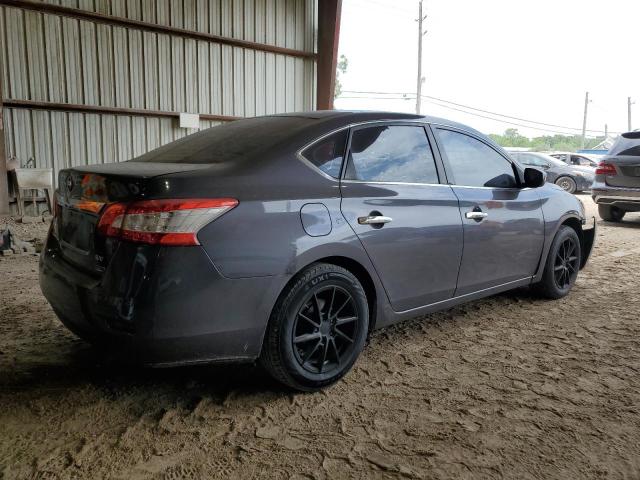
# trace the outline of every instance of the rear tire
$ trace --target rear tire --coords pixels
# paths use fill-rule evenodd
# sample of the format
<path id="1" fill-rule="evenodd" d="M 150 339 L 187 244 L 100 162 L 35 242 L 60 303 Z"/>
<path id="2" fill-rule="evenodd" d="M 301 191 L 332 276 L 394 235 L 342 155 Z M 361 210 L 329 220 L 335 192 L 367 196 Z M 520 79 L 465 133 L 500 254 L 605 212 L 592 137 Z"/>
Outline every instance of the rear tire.
<path id="1" fill-rule="evenodd" d="M 541 296 L 551 299 L 558 299 L 567 295 L 571 290 L 577 278 L 580 267 L 581 259 L 581 246 L 579 238 L 575 230 L 567 225 L 560 227 L 553 241 L 546 259 L 543 275 L 541 281 L 533 286 L 535 290 Z"/>
<path id="2" fill-rule="evenodd" d="M 335 383 L 350 370 L 364 347 L 369 327 L 369 311 L 365 291 L 356 277 L 346 269 L 332 264 L 318 263 L 310 266 L 298 274 L 282 293 L 274 308 L 266 331 L 260 363 L 276 380 L 294 389 L 302 391 L 315 391 Z"/>
<path id="3" fill-rule="evenodd" d="M 599 215 L 603 221 L 620 222 L 624 217 L 626 212 L 617 207 L 611 205 L 607 205 L 599 204 L 598 209 Z"/>
<path id="4" fill-rule="evenodd" d="M 570 177 L 566 176 L 560 176 L 555 182 L 555 184 L 561 187 L 561 188 L 569 193 L 575 193 L 577 186 L 575 180 Z"/>

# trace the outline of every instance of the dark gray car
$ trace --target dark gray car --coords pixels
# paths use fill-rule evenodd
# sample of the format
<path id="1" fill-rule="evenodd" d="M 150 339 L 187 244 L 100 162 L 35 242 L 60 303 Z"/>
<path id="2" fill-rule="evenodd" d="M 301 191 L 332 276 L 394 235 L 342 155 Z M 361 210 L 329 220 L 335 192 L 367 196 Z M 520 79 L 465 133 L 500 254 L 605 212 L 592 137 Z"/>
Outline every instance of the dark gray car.
<path id="1" fill-rule="evenodd" d="M 549 155 L 536 152 L 509 152 L 512 157 L 522 164 L 528 166 L 533 166 L 545 170 L 547 174 L 547 181 L 556 184 L 569 193 L 581 192 L 590 189 L 595 177 L 595 169 L 591 167 L 576 165 L 571 165 Z"/>
<path id="2" fill-rule="evenodd" d="M 626 212 L 635 212 L 640 211 L 640 131 L 635 131 L 622 134 L 616 141 L 607 154 L 602 160 L 596 170 L 596 177 L 592 192 L 593 199 L 598 204 L 599 214 L 603 220 L 618 222 L 622 220 Z"/>
<path id="3" fill-rule="evenodd" d="M 543 172 L 515 164 L 504 150 L 476 131 L 448 120 L 404 114 L 325 111 L 273 116 L 237 121 L 197 133 L 122 164 L 75 167 L 60 172 L 54 220 L 40 261 L 41 289 L 64 324 L 84 339 L 120 350 L 132 351 L 148 364 L 174 364 L 257 360 L 278 380 L 300 390 L 318 389 L 337 381 L 352 367 L 372 329 L 518 287 L 532 286 L 545 297 L 560 298 L 569 292 L 591 251 L 595 228 L 587 220 L 580 200 L 545 182 Z"/>

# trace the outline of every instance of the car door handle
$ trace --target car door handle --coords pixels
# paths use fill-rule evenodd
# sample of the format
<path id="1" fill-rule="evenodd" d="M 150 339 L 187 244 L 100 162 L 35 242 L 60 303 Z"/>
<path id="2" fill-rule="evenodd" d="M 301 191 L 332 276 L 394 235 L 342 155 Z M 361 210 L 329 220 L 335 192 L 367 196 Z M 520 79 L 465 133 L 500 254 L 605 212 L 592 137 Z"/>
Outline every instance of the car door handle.
<path id="1" fill-rule="evenodd" d="M 488 215 L 489 214 L 481 211 L 472 211 L 470 212 L 466 212 L 465 217 L 468 219 L 481 220 L 487 217 Z"/>
<path id="2" fill-rule="evenodd" d="M 358 223 L 362 225 L 374 225 L 390 223 L 392 220 L 392 218 L 386 216 L 376 215 L 373 216 L 358 217 Z"/>

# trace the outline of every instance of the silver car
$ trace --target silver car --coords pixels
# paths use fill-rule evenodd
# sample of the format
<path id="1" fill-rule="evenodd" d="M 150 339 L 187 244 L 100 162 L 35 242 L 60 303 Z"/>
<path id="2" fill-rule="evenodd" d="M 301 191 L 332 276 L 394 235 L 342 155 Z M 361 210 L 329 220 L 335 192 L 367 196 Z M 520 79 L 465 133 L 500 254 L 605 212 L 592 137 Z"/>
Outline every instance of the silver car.
<path id="1" fill-rule="evenodd" d="M 617 222 L 622 220 L 626 212 L 635 212 L 640 211 L 640 130 L 621 134 L 607 154 L 599 164 L 596 170 L 596 176 L 592 191 L 592 197 L 598 205 L 599 215 L 603 220 Z"/>

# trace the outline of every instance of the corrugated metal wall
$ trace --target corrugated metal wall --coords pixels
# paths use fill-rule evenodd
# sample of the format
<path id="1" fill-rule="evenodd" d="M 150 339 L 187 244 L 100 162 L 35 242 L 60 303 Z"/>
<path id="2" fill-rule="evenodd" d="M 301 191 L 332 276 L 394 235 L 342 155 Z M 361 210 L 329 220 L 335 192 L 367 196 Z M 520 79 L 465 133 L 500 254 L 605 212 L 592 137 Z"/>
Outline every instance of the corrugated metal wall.
<path id="1" fill-rule="evenodd" d="M 236 116 L 248 116 L 313 109 L 315 100 L 315 59 L 261 51 L 172 35 L 110 25 L 5 6 L 0 10 L 0 45 L 3 95 L 5 99 L 39 101 Z M 192 132 L 178 127 L 177 119 L 8 108 L 4 108 L 7 155 L 24 163 L 32 156 L 38 166 L 53 167 L 56 171 L 67 166 L 126 160 Z M 121 17 L 311 52 L 315 49 L 316 0 L 71 0 L 56 2 L 51 0 L 47 2 Z M 201 129 L 216 125 L 210 121 L 201 121 Z"/>

